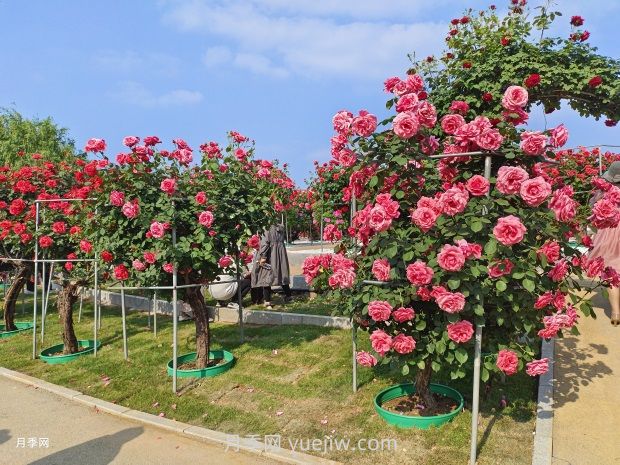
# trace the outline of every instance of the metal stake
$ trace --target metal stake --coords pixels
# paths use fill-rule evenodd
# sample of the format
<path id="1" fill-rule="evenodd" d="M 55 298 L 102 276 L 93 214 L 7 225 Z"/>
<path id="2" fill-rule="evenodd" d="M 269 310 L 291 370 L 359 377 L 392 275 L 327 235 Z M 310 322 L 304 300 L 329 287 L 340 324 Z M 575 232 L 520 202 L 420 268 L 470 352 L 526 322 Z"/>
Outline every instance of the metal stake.
<path id="1" fill-rule="evenodd" d="M 80 289 L 80 302 L 78 316 L 78 323 L 82 322 L 81 321 L 82 312 L 83 308 L 83 289 Z"/>
<path id="2" fill-rule="evenodd" d="M 356 358 L 357 350 L 357 327 L 354 325 L 352 325 L 352 382 L 353 392 L 356 393 L 357 391 L 357 362 Z"/>
<path id="3" fill-rule="evenodd" d="M 176 257 L 175 255 L 174 260 L 173 277 L 172 275 L 173 283 L 172 295 L 173 305 L 173 384 L 172 388 L 175 395 L 177 391 L 177 367 L 178 363 L 177 356 L 177 333 L 178 319 L 177 296 L 177 270 Z M 173 225 L 172 232 L 172 246 L 174 251 L 176 251 L 176 227 Z"/>
<path id="4" fill-rule="evenodd" d="M 156 290 L 153 295 L 153 299 L 154 303 L 153 308 L 153 329 L 154 335 L 156 338 L 157 334 L 157 313 L 159 305 L 158 306 L 157 294 Z"/>
<path id="5" fill-rule="evenodd" d="M 126 316 L 125 295 L 124 288 L 121 288 L 121 299 L 122 321 L 123 344 L 124 357 L 126 361 L 128 358 L 127 335 L 126 326 Z"/>
<path id="6" fill-rule="evenodd" d="M 243 308 L 241 291 L 240 268 L 239 258 L 239 254 L 237 252 L 236 259 L 236 266 L 237 288 L 238 312 L 239 317 L 240 339 L 241 343 L 244 343 L 244 331 L 243 312 Z"/>
<path id="7" fill-rule="evenodd" d="M 475 342 L 474 375 L 473 390 L 472 416 L 471 433 L 470 465 L 476 465 L 477 447 L 478 426 L 479 404 L 480 372 L 481 366 L 481 354 L 482 332 L 482 325 L 476 325 Z"/>
<path id="8" fill-rule="evenodd" d="M 33 307 L 33 351 L 32 355 L 33 359 L 36 359 L 37 343 L 36 323 L 37 315 L 37 291 L 38 269 L 38 237 L 39 215 L 39 203 L 35 201 L 35 207 L 36 211 L 35 216 L 35 251 L 34 256 L 35 260 L 34 269 L 34 289 L 33 300 L 34 298 Z"/>
<path id="9" fill-rule="evenodd" d="M 50 263 L 49 278 L 47 283 L 47 287 L 45 297 L 42 297 L 43 302 L 42 317 L 41 342 L 43 344 L 45 328 L 45 324 L 48 306 L 49 300 L 49 296 L 51 291 L 52 275 L 53 275 L 54 263 Z M 44 270 L 43 274 L 45 278 L 45 261 L 44 264 Z M 43 287 L 45 288 L 45 281 L 44 279 Z"/>
<path id="10" fill-rule="evenodd" d="M 42 268 L 42 275 L 41 298 L 41 344 L 43 344 L 44 333 L 45 327 L 45 317 L 46 307 L 45 303 L 46 287 L 46 263 L 47 262 L 43 261 Z"/>
<path id="11" fill-rule="evenodd" d="M 94 273 L 94 285 L 93 308 L 94 317 L 93 328 L 94 350 L 94 356 L 97 357 L 97 344 L 98 330 L 100 323 L 100 308 L 99 297 L 98 274 L 98 262 L 97 255 L 95 252 Z"/>

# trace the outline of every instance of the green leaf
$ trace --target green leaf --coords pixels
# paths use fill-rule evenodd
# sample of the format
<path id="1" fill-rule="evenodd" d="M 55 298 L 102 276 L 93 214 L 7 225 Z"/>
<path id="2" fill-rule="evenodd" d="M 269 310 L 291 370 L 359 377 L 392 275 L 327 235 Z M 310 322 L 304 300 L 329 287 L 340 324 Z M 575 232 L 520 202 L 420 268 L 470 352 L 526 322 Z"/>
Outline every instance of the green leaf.
<path id="1" fill-rule="evenodd" d="M 490 239 L 487 243 L 484 248 L 485 254 L 492 256 L 496 253 L 497 249 L 497 241 L 494 239 Z"/>
<path id="2" fill-rule="evenodd" d="M 505 291 L 507 288 L 506 282 L 502 280 L 500 280 L 496 282 L 496 289 L 501 292 Z"/>
<path id="3" fill-rule="evenodd" d="M 407 364 L 405 364 L 402 368 L 401 372 L 403 376 L 407 376 L 408 375 L 410 370 L 409 369 L 409 365 Z"/>
<path id="4" fill-rule="evenodd" d="M 455 356 L 457 360 L 460 364 L 464 364 L 467 361 L 468 357 L 466 350 L 461 347 L 458 347 L 455 352 Z"/>
<path id="5" fill-rule="evenodd" d="M 483 226 L 482 222 L 478 221 L 476 221 L 472 223 L 470 227 L 473 232 L 479 232 L 482 230 Z"/>
<path id="6" fill-rule="evenodd" d="M 534 292 L 535 290 L 535 282 L 527 278 L 522 281 L 524 288 L 530 292 Z"/>

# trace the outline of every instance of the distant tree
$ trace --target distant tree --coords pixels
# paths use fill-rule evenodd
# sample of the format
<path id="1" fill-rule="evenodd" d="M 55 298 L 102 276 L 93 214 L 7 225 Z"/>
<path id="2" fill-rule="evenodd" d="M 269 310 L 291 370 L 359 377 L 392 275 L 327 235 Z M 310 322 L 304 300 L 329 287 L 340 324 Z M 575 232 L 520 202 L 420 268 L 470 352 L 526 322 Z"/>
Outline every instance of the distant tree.
<path id="1" fill-rule="evenodd" d="M 15 110 L 0 108 L 0 165 L 7 165 L 15 167 L 30 163 L 30 157 L 23 157 L 27 154 L 41 153 L 46 159 L 56 161 L 63 160 L 74 155 L 75 151 L 74 141 L 68 135 L 68 129 L 60 127 L 49 117 L 42 119 L 27 119 Z"/>

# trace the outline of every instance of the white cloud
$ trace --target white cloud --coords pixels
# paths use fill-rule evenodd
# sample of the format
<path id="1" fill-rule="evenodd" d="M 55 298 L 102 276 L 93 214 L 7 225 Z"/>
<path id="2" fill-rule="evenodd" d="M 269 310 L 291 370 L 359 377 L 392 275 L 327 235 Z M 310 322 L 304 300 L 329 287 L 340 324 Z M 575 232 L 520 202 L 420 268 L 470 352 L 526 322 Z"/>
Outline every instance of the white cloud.
<path id="1" fill-rule="evenodd" d="M 355 18 L 346 22 L 320 16 L 330 11 L 349 11 L 344 6 L 330 7 L 326 1 L 315 5 L 310 1 L 293 2 L 287 7 L 286 1 L 270 0 L 265 4 L 251 1 L 236 1 L 221 3 L 192 0 L 171 3 L 164 13 L 164 21 L 184 31 L 202 33 L 218 37 L 230 45 L 234 57 L 233 64 L 276 77 L 284 77 L 287 72 L 315 77 L 332 76 L 346 77 L 354 80 L 367 79 L 376 80 L 398 73 L 402 74 L 408 65 L 407 53 L 415 50 L 420 57 L 439 52 L 442 48 L 446 25 L 442 23 L 374 20 L 361 21 Z M 379 2 L 362 1 L 359 7 L 365 11 L 375 11 Z M 353 0 L 346 0 L 349 7 Z"/>
<path id="2" fill-rule="evenodd" d="M 116 73 L 125 73 L 146 72 L 150 74 L 156 74 L 168 76 L 177 76 L 181 67 L 181 62 L 178 58 L 168 54 L 151 52 L 149 53 L 140 53 L 130 50 L 118 51 L 120 50 L 102 50 L 95 54 L 92 59 L 93 64 L 100 70 L 109 71 Z"/>
<path id="3" fill-rule="evenodd" d="M 166 106 L 190 105 L 199 103 L 203 100 L 203 96 L 201 92 L 182 89 L 178 89 L 158 95 L 154 94 L 141 84 L 134 81 L 126 81 L 121 83 L 118 90 L 111 93 L 112 97 L 123 102 L 135 105 L 147 107 Z"/>
<path id="4" fill-rule="evenodd" d="M 231 62 L 233 57 L 231 51 L 226 47 L 218 46 L 207 48 L 204 54 L 202 60 L 204 64 L 208 67 L 215 67 Z"/>

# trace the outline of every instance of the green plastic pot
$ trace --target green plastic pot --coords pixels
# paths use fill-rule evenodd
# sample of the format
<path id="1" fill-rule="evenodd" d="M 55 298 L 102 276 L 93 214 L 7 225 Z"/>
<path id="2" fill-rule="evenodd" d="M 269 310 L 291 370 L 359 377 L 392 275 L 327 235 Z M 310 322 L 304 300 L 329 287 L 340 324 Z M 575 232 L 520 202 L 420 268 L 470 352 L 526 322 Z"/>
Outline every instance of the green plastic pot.
<path id="1" fill-rule="evenodd" d="M 4 331 L 6 325 L 0 324 L 0 339 L 7 338 L 15 335 L 21 332 L 29 330 L 33 328 L 33 324 L 30 322 L 16 322 L 15 325 L 18 329 L 11 331 Z"/>
<path id="2" fill-rule="evenodd" d="M 93 340 L 78 340 L 78 348 L 86 348 L 86 349 L 73 354 L 59 355 L 54 356 L 50 354 L 59 352 L 63 350 L 64 346 L 62 343 L 43 350 L 40 354 L 40 359 L 49 364 L 61 364 L 70 362 L 80 357 L 94 353 L 95 344 Z M 101 342 L 97 340 L 97 349 L 101 347 Z"/>
<path id="3" fill-rule="evenodd" d="M 209 359 L 223 359 L 224 362 L 216 366 L 199 369 L 195 369 L 185 370 L 177 369 L 177 377 L 181 378 L 192 377 L 202 378 L 209 377 L 213 377 L 228 371 L 234 363 L 234 357 L 232 353 L 224 350 L 213 350 L 209 352 Z M 197 356 L 196 352 L 193 352 L 177 357 L 177 366 L 190 362 L 195 361 Z M 170 360 L 167 365 L 167 372 L 171 377 L 173 374 L 173 360 Z"/>
<path id="4" fill-rule="evenodd" d="M 431 392 L 446 396 L 456 401 L 458 405 L 456 409 L 449 413 L 441 415 L 424 417 L 420 416 L 410 416 L 392 412 L 382 408 L 384 403 L 399 397 L 403 397 L 415 393 L 415 387 L 413 383 L 407 383 L 390 387 L 382 391 L 375 397 L 374 402 L 375 409 L 380 416 L 389 424 L 402 428 L 407 428 L 428 429 L 431 427 L 437 427 L 449 422 L 463 409 L 464 403 L 462 395 L 457 391 L 447 386 L 439 384 L 431 383 L 430 388 Z"/>

